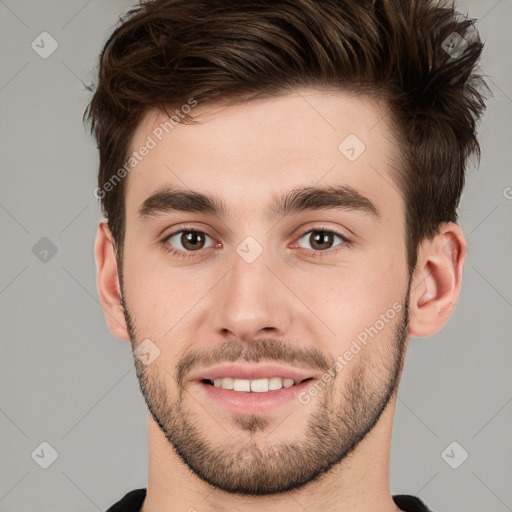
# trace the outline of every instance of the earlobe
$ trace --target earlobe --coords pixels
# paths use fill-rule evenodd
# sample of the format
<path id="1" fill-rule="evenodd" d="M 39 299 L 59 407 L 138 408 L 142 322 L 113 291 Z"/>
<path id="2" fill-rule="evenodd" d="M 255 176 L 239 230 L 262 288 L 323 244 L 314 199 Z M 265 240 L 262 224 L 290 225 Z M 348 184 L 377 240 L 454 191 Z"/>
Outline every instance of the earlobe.
<path id="1" fill-rule="evenodd" d="M 458 299 L 461 287 L 463 266 L 467 250 L 466 241 L 461 229 L 454 223 L 444 223 L 439 233 L 434 239 L 424 241 L 419 248 L 417 264 L 411 288 L 410 303 L 410 316 L 409 331 L 412 336 L 421 337 L 428 336 L 440 330 L 452 314 Z"/>
<path id="2" fill-rule="evenodd" d="M 108 326 L 113 335 L 123 340 L 129 341 L 130 337 L 127 329 L 122 307 L 121 302 L 121 292 L 119 284 L 119 277 L 117 263 L 115 255 L 115 249 L 114 240 L 106 221 L 103 220 L 99 222 L 95 246 L 95 256 L 97 268 L 97 288 Z"/>

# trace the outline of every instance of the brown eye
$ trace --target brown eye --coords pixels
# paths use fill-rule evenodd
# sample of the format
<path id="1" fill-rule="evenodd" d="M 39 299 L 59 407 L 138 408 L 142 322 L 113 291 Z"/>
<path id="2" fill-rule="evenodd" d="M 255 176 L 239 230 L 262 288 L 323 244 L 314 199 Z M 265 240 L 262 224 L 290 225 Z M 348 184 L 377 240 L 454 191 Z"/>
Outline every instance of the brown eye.
<path id="1" fill-rule="evenodd" d="M 211 238 L 206 233 L 196 230 L 180 230 L 170 235 L 164 240 L 177 250 L 186 252 L 195 251 L 205 248 L 206 237 Z M 171 241 L 178 242 L 178 246 L 173 245 Z"/>
<path id="2" fill-rule="evenodd" d="M 315 232 L 310 235 L 309 240 L 313 248 L 321 250 L 330 248 L 333 242 L 334 237 L 331 233 L 321 232 Z"/>
<path id="3" fill-rule="evenodd" d="M 180 241 L 185 249 L 190 250 L 195 250 L 203 248 L 205 239 L 202 233 L 196 232 L 182 232 L 180 239 Z"/>
<path id="4" fill-rule="evenodd" d="M 299 243 L 299 246 L 307 249 L 311 249 L 317 252 L 321 251 L 320 252 L 328 250 L 339 245 L 342 243 L 347 242 L 347 239 L 342 235 L 334 231 L 328 230 L 318 229 L 310 230 L 305 233 L 303 233 L 299 240 L 304 238 L 309 235 L 306 239 L 307 243 L 309 243 L 311 247 L 305 247 Z M 335 238 L 340 239 L 340 243 L 334 245 Z"/>

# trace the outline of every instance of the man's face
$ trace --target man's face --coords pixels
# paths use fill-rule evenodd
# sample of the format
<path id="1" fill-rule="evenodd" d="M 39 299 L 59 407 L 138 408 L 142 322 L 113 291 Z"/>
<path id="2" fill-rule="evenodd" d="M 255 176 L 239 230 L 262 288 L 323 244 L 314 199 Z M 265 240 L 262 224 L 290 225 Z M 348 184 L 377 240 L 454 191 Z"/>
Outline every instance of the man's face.
<path id="1" fill-rule="evenodd" d="M 152 111 L 138 128 L 131 149 L 148 144 L 148 135 L 156 144 L 128 175 L 122 288 L 125 316 L 134 350 L 144 342 L 154 360 L 148 365 L 135 358 L 141 389 L 153 418 L 183 461 L 203 480 L 230 493 L 267 494 L 299 488 L 341 462 L 369 434 L 396 391 L 407 343 L 409 279 L 404 238 L 404 203 L 393 180 L 391 130 L 378 104 L 360 98 L 305 89 L 286 96 L 229 107 L 195 106 L 192 115 L 202 114 L 195 125 L 178 124 L 158 141 L 158 127 L 167 117 Z M 154 210 L 162 202 L 146 200 L 163 186 L 215 196 L 225 206 L 222 215 L 204 211 Z M 277 208 L 278 198 L 302 187 L 341 187 L 359 193 L 337 198 L 339 207 L 305 208 L 313 203 L 293 201 L 302 208 Z M 272 383 L 280 387 L 279 377 L 292 378 L 294 386 L 264 391 L 225 390 L 206 381 L 210 378 L 214 383 L 244 389 Z M 268 373 L 245 374 L 243 370 L 261 369 Z M 145 201 L 144 215 L 139 212 Z"/>

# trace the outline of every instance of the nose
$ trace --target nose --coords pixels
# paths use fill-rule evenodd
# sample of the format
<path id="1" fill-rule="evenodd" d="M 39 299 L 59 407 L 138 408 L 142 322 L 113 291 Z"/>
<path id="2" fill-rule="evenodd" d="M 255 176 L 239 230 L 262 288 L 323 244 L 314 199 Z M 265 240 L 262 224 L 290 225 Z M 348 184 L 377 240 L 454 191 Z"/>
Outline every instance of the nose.
<path id="1" fill-rule="evenodd" d="M 255 261 L 248 263 L 236 254 L 233 259 L 233 265 L 230 271 L 218 286 L 214 298 L 215 316 L 214 320 L 216 329 L 224 338 L 229 333 L 239 340 L 248 342 L 262 336 L 282 336 L 289 330 L 291 321 L 293 304 L 293 295 L 276 276 L 279 272 L 270 266 L 277 267 L 270 263 L 265 251 Z"/>

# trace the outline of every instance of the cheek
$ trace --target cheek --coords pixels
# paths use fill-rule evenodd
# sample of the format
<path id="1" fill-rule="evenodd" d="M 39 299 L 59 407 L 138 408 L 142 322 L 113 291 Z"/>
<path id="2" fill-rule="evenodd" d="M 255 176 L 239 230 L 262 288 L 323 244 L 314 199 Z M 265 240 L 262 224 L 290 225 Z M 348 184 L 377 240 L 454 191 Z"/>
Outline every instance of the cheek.
<path id="1" fill-rule="evenodd" d="M 404 255 L 395 250 L 394 253 L 385 251 L 366 254 L 346 265 L 331 269 L 328 273 L 311 275 L 303 281 L 300 296 L 307 297 L 307 305 L 336 333 L 333 338 L 334 351 L 338 354 L 360 335 L 364 338 L 364 333 L 376 326 L 379 332 L 376 336 L 383 334 L 387 336 L 395 324 L 397 315 L 405 295 L 407 283 L 407 272 Z M 385 317 L 383 321 L 381 315 Z"/>
<path id="2" fill-rule="evenodd" d="M 134 251 L 127 256 L 124 265 L 124 285 L 127 303 L 138 330 L 138 337 L 142 336 L 159 340 L 163 343 L 182 335 L 184 329 L 189 328 L 189 323 L 194 316 L 194 306 L 200 303 L 201 299 L 212 286 L 211 280 L 205 272 L 192 272 L 184 268 L 174 268 L 166 264 L 161 256 L 149 263 Z"/>

